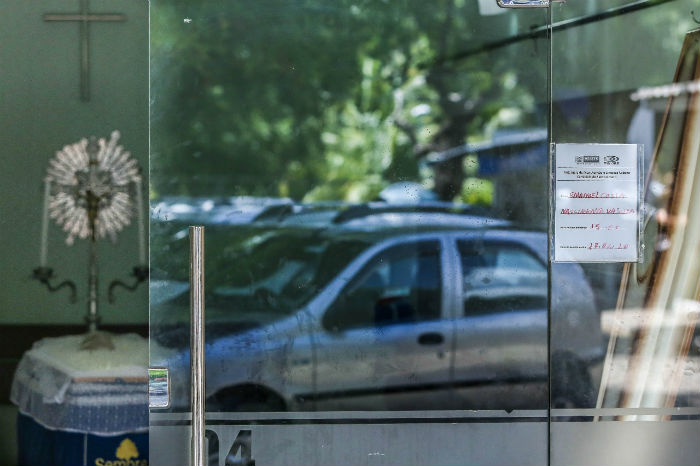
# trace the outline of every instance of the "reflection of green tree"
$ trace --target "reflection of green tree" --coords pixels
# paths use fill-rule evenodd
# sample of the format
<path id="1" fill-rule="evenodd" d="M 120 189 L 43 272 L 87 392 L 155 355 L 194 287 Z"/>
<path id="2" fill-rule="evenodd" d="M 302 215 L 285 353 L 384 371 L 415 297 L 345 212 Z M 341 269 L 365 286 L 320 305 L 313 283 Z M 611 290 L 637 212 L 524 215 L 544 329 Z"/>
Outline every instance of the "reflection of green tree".
<path id="1" fill-rule="evenodd" d="M 152 146 L 153 178 L 156 194 L 241 194 L 283 196 L 309 200 L 340 199 L 358 201 L 371 199 L 390 182 L 407 179 L 425 181 L 447 200 L 461 195 L 464 176 L 460 160 L 440 166 L 432 177 L 419 170 L 419 162 L 425 155 L 486 136 L 497 126 L 545 124 L 534 116 L 538 90 L 544 92 L 545 66 L 543 51 L 538 56 L 535 43 L 527 42 L 497 53 L 482 54 L 457 62 L 440 60 L 481 41 L 490 28 L 513 27 L 511 13 L 487 19 L 478 15 L 477 2 L 460 0 L 378 2 L 366 0 L 341 0 L 175 1 L 157 0 L 152 3 Z M 545 16 L 538 12 L 527 21 L 541 24 Z"/>

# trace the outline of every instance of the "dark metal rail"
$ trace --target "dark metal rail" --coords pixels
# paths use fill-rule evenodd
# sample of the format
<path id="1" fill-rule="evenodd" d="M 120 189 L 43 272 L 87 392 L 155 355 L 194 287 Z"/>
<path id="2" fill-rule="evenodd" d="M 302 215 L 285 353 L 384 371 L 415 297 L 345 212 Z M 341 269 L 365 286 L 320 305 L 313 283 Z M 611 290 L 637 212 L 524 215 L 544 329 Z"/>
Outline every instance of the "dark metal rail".
<path id="1" fill-rule="evenodd" d="M 549 31 L 555 32 L 573 28 L 642 10 L 648 8 L 668 3 L 677 0 L 639 0 L 628 4 L 608 9 L 592 14 L 569 19 L 546 25 L 534 27 L 528 32 L 520 34 L 503 39 L 487 43 L 478 47 L 459 52 L 453 55 L 436 59 L 436 63 L 446 63 L 459 61 L 471 56 L 508 46 L 512 44 L 530 39 L 544 38 L 548 36 Z"/>

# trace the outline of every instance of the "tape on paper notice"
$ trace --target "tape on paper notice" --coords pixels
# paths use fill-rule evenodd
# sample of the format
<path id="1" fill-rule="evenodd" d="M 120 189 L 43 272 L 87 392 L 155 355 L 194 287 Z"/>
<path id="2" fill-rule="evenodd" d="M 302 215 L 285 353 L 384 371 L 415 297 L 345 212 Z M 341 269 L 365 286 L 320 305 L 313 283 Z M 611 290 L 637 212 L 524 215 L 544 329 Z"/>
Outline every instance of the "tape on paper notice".
<path id="1" fill-rule="evenodd" d="M 552 209 L 552 260 L 556 262 L 638 262 L 640 258 L 639 240 L 640 236 L 640 200 L 643 153 L 643 146 L 634 144 L 552 144 L 553 170 Z"/>

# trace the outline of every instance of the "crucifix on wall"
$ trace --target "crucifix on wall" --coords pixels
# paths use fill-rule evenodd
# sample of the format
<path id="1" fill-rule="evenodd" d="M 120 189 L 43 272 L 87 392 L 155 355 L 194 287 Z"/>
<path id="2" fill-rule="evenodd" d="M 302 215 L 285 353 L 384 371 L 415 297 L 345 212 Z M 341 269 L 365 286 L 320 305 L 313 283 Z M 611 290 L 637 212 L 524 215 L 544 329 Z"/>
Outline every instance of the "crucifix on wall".
<path id="1" fill-rule="evenodd" d="M 104 13 L 98 14 L 89 12 L 89 0 L 80 0 L 80 12 L 76 13 L 48 13 L 43 16 L 44 21 L 75 22 L 79 22 L 80 46 L 80 96 L 82 101 L 89 101 L 90 97 L 89 80 L 89 26 L 91 22 L 122 22 L 126 20 L 126 15 L 113 13 Z"/>

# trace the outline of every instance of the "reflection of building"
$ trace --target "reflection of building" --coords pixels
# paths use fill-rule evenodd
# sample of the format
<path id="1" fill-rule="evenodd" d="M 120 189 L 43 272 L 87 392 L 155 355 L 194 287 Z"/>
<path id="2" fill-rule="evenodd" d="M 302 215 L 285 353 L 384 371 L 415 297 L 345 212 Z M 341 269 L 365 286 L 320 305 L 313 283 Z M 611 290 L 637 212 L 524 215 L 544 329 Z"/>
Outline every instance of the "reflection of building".
<path id="1" fill-rule="evenodd" d="M 467 144 L 429 155 L 426 162 L 433 167 L 448 161 L 474 154 L 478 156 L 478 166 L 476 176 L 489 179 L 494 185 L 492 211 L 494 216 L 511 220 L 519 224 L 544 229 L 547 225 L 547 209 L 542 207 L 542 187 L 547 185 L 548 149 L 548 131 L 542 128 L 535 128 L 527 130 L 496 131 L 491 141 L 481 143 Z M 514 190 L 519 195 L 513 196 Z"/>

